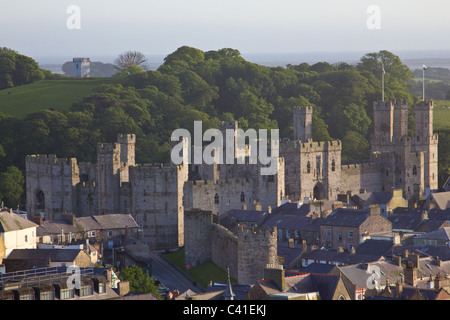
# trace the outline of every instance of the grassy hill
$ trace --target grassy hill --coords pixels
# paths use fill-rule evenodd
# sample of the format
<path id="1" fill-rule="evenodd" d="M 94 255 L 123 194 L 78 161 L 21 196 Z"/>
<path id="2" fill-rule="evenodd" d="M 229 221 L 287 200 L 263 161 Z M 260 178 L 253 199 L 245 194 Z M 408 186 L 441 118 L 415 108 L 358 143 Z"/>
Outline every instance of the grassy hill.
<path id="1" fill-rule="evenodd" d="M 434 107 L 433 120 L 434 130 L 450 130 L 450 101 L 448 100 L 435 100 L 434 103 Z"/>
<path id="2" fill-rule="evenodd" d="M 94 79 L 53 80 L 46 80 L 40 81 L 30 84 L 7 89 L 0 90 L 0 112 L 12 115 L 18 118 L 22 118 L 29 113 L 50 108 L 54 108 L 59 111 L 66 111 L 75 102 L 80 101 L 91 93 L 93 89 L 100 85 L 109 81 L 110 79 L 100 78 Z"/>

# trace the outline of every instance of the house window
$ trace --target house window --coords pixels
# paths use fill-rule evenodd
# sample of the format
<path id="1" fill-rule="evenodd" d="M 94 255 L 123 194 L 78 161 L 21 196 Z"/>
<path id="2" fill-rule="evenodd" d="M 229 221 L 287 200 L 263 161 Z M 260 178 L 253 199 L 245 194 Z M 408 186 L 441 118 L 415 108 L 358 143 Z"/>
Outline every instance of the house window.
<path id="1" fill-rule="evenodd" d="M 273 175 L 269 175 L 268 178 L 268 182 L 273 182 L 274 180 L 274 176 Z"/>
<path id="2" fill-rule="evenodd" d="M 54 292 L 52 291 L 48 291 L 46 292 L 41 292 L 40 295 L 40 300 L 54 300 Z"/>
<path id="3" fill-rule="evenodd" d="M 108 230 L 108 236 L 111 237 L 112 237 L 114 233 L 113 230 Z"/>
<path id="4" fill-rule="evenodd" d="M 348 251 L 352 251 L 352 250 L 354 247 L 354 245 L 352 244 L 348 244 Z"/>
<path id="5" fill-rule="evenodd" d="M 331 237 L 331 229 L 327 229 L 326 232 L 326 237 Z"/>
<path id="6" fill-rule="evenodd" d="M 286 230 L 286 238 L 289 239 L 290 237 L 290 231 L 288 230 Z"/>
<path id="7" fill-rule="evenodd" d="M 89 231 L 88 233 L 88 237 L 95 237 L 96 236 L 96 232 L 94 231 Z"/>
<path id="8" fill-rule="evenodd" d="M 214 203 L 217 204 L 219 203 L 219 195 L 216 193 L 214 197 Z"/>
<path id="9" fill-rule="evenodd" d="M 106 288 L 105 283 L 100 282 L 99 285 L 99 289 L 98 287 L 99 292 L 98 292 L 99 294 L 106 293 Z"/>
<path id="10" fill-rule="evenodd" d="M 19 300 L 35 300 L 34 294 L 21 294 Z"/>
<path id="11" fill-rule="evenodd" d="M 83 285 L 85 286 L 81 286 L 80 291 L 80 292 L 79 296 L 81 297 L 82 296 L 86 296 L 93 295 L 93 289 L 92 285 Z"/>
<path id="12" fill-rule="evenodd" d="M 342 234 L 340 233 L 338 233 L 337 238 L 338 241 L 342 241 Z"/>
<path id="13" fill-rule="evenodd" d="M 349 230 L 348 233 L 348 238 L 352 239 L 353 237 L 353 230 Z"/>
<path id="14" fill-rule="evenodd" d="M 60 300 L 70 299 L 74 298 L 74 290 L 72 289 L 66 288 L 68 289 L 61 289 L 60 294 Z"/>
<path id="15" fill-rule="evenodd" d="M 241 192 L 240 199 L 241 202 L 245 202 L 245 193 L 243 192 Z"/>

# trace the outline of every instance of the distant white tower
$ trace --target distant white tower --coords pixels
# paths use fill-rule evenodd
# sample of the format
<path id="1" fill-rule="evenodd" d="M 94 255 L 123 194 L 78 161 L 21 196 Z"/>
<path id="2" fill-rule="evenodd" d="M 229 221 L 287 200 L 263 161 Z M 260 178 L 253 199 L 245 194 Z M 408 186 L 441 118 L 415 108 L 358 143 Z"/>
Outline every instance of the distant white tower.
<path id="1" fill-rule="evenodd" d="M 80 78 L 85 77 L 89 77 L 90 75 L 90 58 L 73 58 L 73 69 L 74 77 L 78 77 Z"/>

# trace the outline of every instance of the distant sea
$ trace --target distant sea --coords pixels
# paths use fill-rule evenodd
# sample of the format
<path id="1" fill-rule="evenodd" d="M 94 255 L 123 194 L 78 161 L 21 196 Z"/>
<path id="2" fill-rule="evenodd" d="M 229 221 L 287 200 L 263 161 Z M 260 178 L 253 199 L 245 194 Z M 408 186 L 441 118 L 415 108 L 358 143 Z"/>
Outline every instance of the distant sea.
<path id="1" fill-rule="evenodd" d="M 371 51 L 348 51 L 330 52 L 309 52 L 287 53 L 241 53 L 244 58 L 248 61 L 262 65 L 273 67 L 279 66 L 284 67 L 289 64 L 298 64 L 306 62 L 312 64 L 325 61 L 330 63 L 345 62 L 351 64 L 355 64 L 366 54 Z M 401 57 L 402 62 L 408 66 L 411 70 L 417 69 L 421 69 L 423 64 L 429 67 L 440 67 L 450 69 L 450 50 L 428 50 L 406 51 L 401 51 L 387 50 Z M 42 68 L 47 69 L 55 73 L 63 73 L 61 68 L 64 63 L 72 60 L 72 57 L 54 57 L 48 56 L 46 57 L 36 57 L 35 60 L 37 60 Z M 148 63 L 150 70 L 156 70 L 164 61 L 165 55 L 147 54 Z M 112 63 L 116 56 L 102 55 L 104 56 L 90 56 L 91 61 L 107 63 Z"/>

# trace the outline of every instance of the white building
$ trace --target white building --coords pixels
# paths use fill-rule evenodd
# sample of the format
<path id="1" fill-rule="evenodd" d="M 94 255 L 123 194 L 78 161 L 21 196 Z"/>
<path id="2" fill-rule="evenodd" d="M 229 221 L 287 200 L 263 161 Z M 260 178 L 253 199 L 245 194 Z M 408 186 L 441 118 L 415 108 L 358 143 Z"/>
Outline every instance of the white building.
<path id="1" fill-rule="evenodd" d="M 37 224 L 11 211 L 0 211 L 0 235 L 3 241 L 5 249 L 5 258 L 7 258 L 11 252 L 15 249 L 33 249 L 37 248 L 36 234 Z"/>

